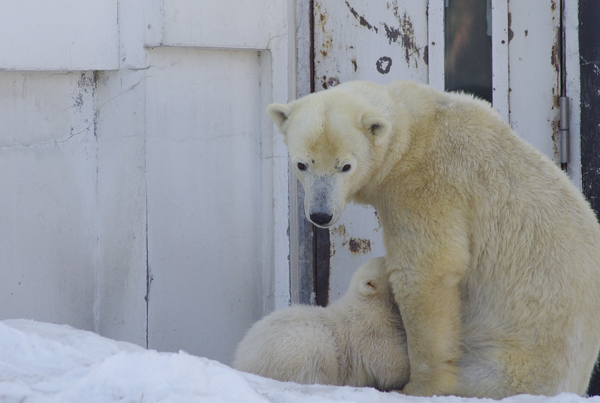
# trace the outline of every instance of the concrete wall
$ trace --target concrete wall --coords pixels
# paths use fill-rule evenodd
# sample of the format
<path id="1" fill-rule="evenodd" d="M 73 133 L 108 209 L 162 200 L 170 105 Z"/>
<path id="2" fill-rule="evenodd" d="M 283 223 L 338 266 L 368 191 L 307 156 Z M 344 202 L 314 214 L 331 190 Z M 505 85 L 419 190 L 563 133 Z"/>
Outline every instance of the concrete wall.
<path id="1" fill-rule="evenodd" d="M 0 16 L 0 35 L 17 39 L 0 43 L 0 204 L 4 213 L 0 215 L 0 319 L 21 317 L 66 324 L 164 351 L 185 351 L 230 363 L 235 347 L 252 322 L 274 309 L 289 304 L 288 177 L 287 151 L 263 112 L 268 102 L 288 102 L 293 87 L 292 38 L 288 21 L 293 19 L 293 3 L 270 0 L 225 1 L 161 0 L 125 0 L 80 2 L 76 0 L 7 0 Z"/>

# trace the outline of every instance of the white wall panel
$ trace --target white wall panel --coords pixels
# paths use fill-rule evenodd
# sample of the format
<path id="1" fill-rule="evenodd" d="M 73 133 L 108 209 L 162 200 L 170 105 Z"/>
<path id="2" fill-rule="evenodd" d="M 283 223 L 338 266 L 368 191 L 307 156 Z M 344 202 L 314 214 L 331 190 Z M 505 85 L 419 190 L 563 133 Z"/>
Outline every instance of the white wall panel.
<path id="1" fill-rule="evenodd" d="M 117 0 L 2 0 L 0 7 L 0 41 L 0 69 L 17 70 L 105 70 L 119 68 L 119 30 L 117 18 Z"/>
<path id="2" fill-rule="evenodd" d="M 0 266 L 4 268 L 0 285 L 0 318 L 24 317 L 62 323 L 153 348 L 174 351 L 181 349 L 230 363 L 236 346 L 252 323 L 272 310 L 290 305 L 288 190 L 289 165 L 286 147 L 264 111 L 272 101 L 287 102 L 293 97 L 294 38 L 288 20 L 293 18 L 292 0 L 197 1 L 193 0 L 46 0 L 7 0 L 0 5 L 0 35 L 10 40 L 0 41 L 0 71 L 0 88 L 0 205 L 5 213 L 0 218 Z"/>
<path id="3" fill-rule="evenodd" d="M 170 48 L 151 49 L 149 53 L 151 67 L 146 78 L 147 99 L 148 260 L 151 277 L 148 312 L 149 328 L 149 347 L 169 351 L 182 350 L 231 363 L 235 346 L 250 325 L 261 316 L 263 291 L 262 267 L 261 190 L 261 123 L 263 111 L 260 81 L 261 71 L 258 52 L 197 50 Z"/>
<path id="4" fill-rule="evenodd" d="M 67 73 L 63 74 L 0 72 L 0 176 L 0 204 L 2 211 L 0 218 L 0 266 L 3 270 L 0 285 L 0 318 L 31 318 L 52 322 L 67 323 L 82 329 L 93 330 L 94 277 L 96 239 L 95 202 L 96 144 L 94 133 L 95 100 L 94 96 L 95 86 L 93 73 Z"/>
<path id="5" fill-rule="evenodd" d="M 560 94 L 560 43 L 561 39 L 560 26 L 560 12 L 558 2 L 542 0 L 532 0 L 524 2 L 509 2 L 509 75 L 510 88 L 509 92 L 510 112 L 510 123 L 514 130 L 523 138 L 550 157 L 558 161 L 558 138 L 560 113 L 558 107 L 558 98 Z"/>
<path id="6" fill-rule="evenodd" d="M 315 64 L 316 90 L 327 88 L 329 78 L 342 82 L 358 79 L 363 79 L 385 84 L 393 79 L 409 79 L 419 82 L 428 83 L 428 52 L 427 1 L 405 1 L 379 2 L 364 0 L 354 0 L 336 2 L 317 0 L 314 7 L 315 29 Z"/>
<path id="7" fill-rule="evenodd" d="M 97 195 L 98 213 L 98 259 L 96 277 L 97 289 L 95 311 L 95 331 L 107 337 L 131 342 L 146 346 L 146 283 L 147 277 L 146 210 L 145 90 L 146 70 L 103 72 L 98 75 L 97 104 L 97 136 L 98 150 Z"/>
<path id="8" fill-rule="evenodd" d="M 150 45 L 191 46 L 221 48 L 267 49 L 269 41 L 269 0 L 206 0 L 200 1 L 178 0 L 163 0 L 162 5 L 163 16 L 157 15 L 155 6 L 153 11 L 154 27 L 150 29 L 155 33 L 148 36 Z M 151 0 L 156 4 L 157 0 Z"/>

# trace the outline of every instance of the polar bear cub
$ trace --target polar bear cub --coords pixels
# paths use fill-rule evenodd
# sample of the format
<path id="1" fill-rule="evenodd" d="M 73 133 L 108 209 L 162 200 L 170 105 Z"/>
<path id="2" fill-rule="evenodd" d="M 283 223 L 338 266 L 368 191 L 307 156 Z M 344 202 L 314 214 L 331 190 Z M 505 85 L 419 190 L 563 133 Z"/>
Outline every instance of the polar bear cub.
<path id="1" fill-rule="evenodd" d="M 275 312 L 254 324 L 238 347 L 233 368 L 278 380 L 307 384 L 324 384 L 358 386 L 370 386 L 382 390 L 400 389 L 407 383 L 409 376 L 406 336 L 399 311 L 394 299 L 384 266 L 384 258 L 375 258 L 362 265 L 352 277 L 348 291 L 342 298 L 328 307 L 296 306 Z"/>

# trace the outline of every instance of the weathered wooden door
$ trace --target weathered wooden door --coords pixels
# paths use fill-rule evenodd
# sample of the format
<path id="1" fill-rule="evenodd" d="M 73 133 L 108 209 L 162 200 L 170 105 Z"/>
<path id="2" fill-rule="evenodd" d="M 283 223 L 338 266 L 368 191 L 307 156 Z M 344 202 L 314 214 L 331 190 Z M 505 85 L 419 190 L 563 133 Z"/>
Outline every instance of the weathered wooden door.
<path id="1" fill-rule="evenodd" d="M 521 136 L 559 163 L 560 157 L 560 121 L 559 98 L 563 96 L 578 97 L 577 10 L 575 2 L 564 5 L 559 1 L 535 0 L 519 2 L 504 0 L 395 0 L 389 1 L 351 0 L 315 0 L 313 10 L 314 72 L 313 81 L 314 91 L 322 91 L 341 82 L 360 79 L 383 83 L 399 79 L 408 79 L 429 84 L 439 89 L 466 90 L 489 99 L 502 115 Z M 345 292 L 351 276 L 359 265 L 370 258 L 385 255 L 381 230 L 374 208 L 350 203 L 337 224 L 329 230 L 315 230 L 313 234 L 316 301 L 322 304 L 333 301 Z M 575 183 L 580 187 L 578 124 L 573 118 L 570 155 L 574 163 L 565 166 Z M 480 71 L 465 78 L 464 70 L 474 63 Z M 578 116 L 578 106 L 573 102 L 570 115 Z M 473 86 L 485 88 L 479 93 Z"/>

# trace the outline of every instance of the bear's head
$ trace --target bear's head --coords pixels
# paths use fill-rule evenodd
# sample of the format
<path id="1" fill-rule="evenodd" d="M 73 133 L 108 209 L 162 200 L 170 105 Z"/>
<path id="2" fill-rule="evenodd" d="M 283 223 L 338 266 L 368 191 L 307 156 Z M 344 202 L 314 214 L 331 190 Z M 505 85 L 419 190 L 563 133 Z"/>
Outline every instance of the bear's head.
<path id="1" fill-rule="evenodd" d="M 304 201 L 306 217 L 317 226 L 325 228 L 332 226 L 339 218 L 345 207 L 346 201 L 350 199 L 368 182 L 377 155 L 383 152 L 392 129 L 389 120 L 385 119 L 372 101 L 355 90 L 357 83 L 347 83 L 326 91 L 312 94 L 288 104 L 272 104 L 268 106 L 267 113 L 283 134 L 289 151 L 292 168 L 303 185 L 305 193 Z"/>

